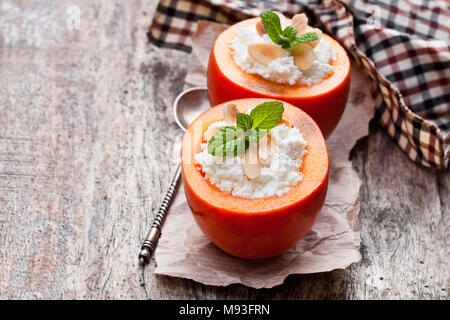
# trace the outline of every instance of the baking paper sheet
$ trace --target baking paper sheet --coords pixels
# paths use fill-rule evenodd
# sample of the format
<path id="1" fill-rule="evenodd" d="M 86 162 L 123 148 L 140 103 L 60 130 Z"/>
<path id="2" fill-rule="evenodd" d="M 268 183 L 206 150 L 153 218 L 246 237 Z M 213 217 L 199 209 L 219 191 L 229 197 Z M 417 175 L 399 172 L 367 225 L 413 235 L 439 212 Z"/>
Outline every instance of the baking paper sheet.
<path id="1" fill-rule="evenodd" d="M 187 278 L 208 285 L 223 286 L 238 283 L 255 288 L 270 288 L 282 283 L 288 275 L 324 272 L 346 267 L 360 260 L 360 238 L 358 217 L 360 180 L 349 159 L 349 154 L 357 140 L 368 134 L 368 124 L 373 115 L 375 104 L 369 92 L 369 79 L 356 64 L 352 63 L 351 86 L 348 104 L 339 125 L 327 141 L 330 160 L 330 171 L 328 191 L 326 201 L 318 219 L 309 233 L 292 248 L 279 256 L 269 259 L 252 261 L 232 257 L 214 246 L 203 234 L 196 224 L 186 201 L 182 184 L 180 186 L 165 223 L 155 256 L 157 266 L 155 270 L 156 274 Z M 186 80 L 186 88 L 196 86 L 206 86 L 206 71 L 209 54 L 215 38 L 226 26 L 209 22 L 199 22 L 197 31 L 193 37 L 193 48 L 190 67 Z"/>

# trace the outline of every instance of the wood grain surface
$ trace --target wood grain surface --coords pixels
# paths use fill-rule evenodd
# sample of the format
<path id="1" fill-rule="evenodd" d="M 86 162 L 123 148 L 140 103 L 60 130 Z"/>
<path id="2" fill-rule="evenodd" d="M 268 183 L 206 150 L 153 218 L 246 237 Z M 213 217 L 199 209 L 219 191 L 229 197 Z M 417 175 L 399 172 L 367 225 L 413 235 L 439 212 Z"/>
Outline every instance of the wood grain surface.
<path id="1" fill-rule="evenodd" d="M 138 265 L 137 256 L 141 242 L 168 186 L 175 168 L 182 131 L 175 124 L 171 110 L 172 100 L 181 91 L 189 60 L 189 54 L 156 48 L 148 44 L 145 34 L 156 6 L 156 0 L 114 1 L 67 0 L 57 1 L 18 1 L 2 0 L 0 6 L 0 298 L 91 299 L 324 299 L 447 299 L 450 288 L 449 248 L 450 210 L 449 198 L 450 180 L 448 172 L 434 172 L 413 164 L 375 123 L 371 125 L 370 135 L 358 143 L 351 155 L 354 166 L 362 179 L 360 221 L 363 259 L 349 268 L 321 274 L 289 276 L 284 284 L 271 289 L 257 290 L 238 285 L 211 288 L 189 280 L 153 275 L 154 261 L 145 269 Z M 80 10 L 79 30 L 72 15 Z"/>

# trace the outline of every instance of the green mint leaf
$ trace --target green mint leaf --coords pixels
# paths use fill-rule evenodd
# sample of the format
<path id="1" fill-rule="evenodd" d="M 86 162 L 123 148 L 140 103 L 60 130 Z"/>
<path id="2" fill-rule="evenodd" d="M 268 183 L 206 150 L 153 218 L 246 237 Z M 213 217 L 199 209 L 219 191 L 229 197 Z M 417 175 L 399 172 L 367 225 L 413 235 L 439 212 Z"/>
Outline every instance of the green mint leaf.
<path id="1" fill-rule="evenodd" d="M 288 43 L 290 41 L 288 37 L 281 34 L 280 36 L 279 34 L 279 44 L 281 45 L 285 43 Z"/>
<path id="2" fill-rule="evenodd" d="M 267 11 L 260 14 L 261 20 L 267 33 L 270 38 L 275 44 L 279 44 L 280 38 L 281 33 L 282 35 L 282 29 L 280 19 L 278 15 L 273 12 Z"/>
<path id="3" fill-rule="evenodd" d="M 265 102 L 257 106 L 251 111 L 250 116 L 253 120 L 252 129 L 258 129 L 267 131 L 271 129 L 279 123 L 282 117 L 284 110 L 283 103 L 279 101 L 268 101 L 270 102 Z"/>
<path id="4" fill-rule="evenodd" d="M 245 132 L 249 129 L 253 128 L 252 127 L 253 121 L 251 117 L 249 115 L 241 113 L 238 113 L 237 118 L 237 128 L 241 129 Z"/>
<path id="5" fill-rule="evenodd" d="M 303 34 L 298 37 L 297 37 L 290 43 L 290 47 L 292 47 L 300 43 L 312 41 L 317 40 L 318 38 L 317 34 L 313 32 L 309 32 L 304 34 Z"/>
<path id="6" fill-rule="evenodd" d="M 237 127 L 228 126 L 221 129 L 209 140 L 207 148 L 209 153 L 215 156 L 227 156 L 236 155 L 240 153 L 245 151 L 248 147 L 248 141 L 245 134 L 244 130 L 236 128 Z"/>
<path id="7" fill-rule="evenodd" d="M 291 41 L 295 39 L 297 32 L 297 31 L 294 27 L 290 26 L 288 26 L 283 30 L 282 35 L 286 37 L 287 39 Z"/>
<path id="8" fill-rule="evenodd" d="M 294 39 L 291 39 L 289 34 L 287 35 L 283 35 L 282 33 L 279 37 L 279 44 L 282 48 L 286 49 L 290 47 L 290 44 Z M 295 38 L 295 36 L 293 37 Z"/>

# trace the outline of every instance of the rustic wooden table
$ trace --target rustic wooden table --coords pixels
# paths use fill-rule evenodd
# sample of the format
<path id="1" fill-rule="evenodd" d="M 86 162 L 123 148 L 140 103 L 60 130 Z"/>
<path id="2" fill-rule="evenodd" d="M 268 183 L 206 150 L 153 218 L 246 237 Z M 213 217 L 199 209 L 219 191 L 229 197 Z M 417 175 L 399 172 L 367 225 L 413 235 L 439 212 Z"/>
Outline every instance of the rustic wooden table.
<path id="1" fill-rule="evenodd" d="M 346 269 L 321 274 L 289 276 L 283 285 L 271 289 L 257 290 L 238 285 L 211 288 L 189 280 L 153 275 L 154 261 L 145 270 L 138 265 L 137 256 L 141 242 L 168 186 L 175 167 L 172 146 L 179 141 L 182 133 L 175 124 L 170 107 L 175 96 L 181 91 L 189 60 L 189 54 L 154 47 L 147 44 L 145 33 L 156 6 L 156 0 L 116 1 L 65 0 L 61 1 L 17 1 L 1 0 L 0 10 L 0 298 L 59 298 L 206 299 L 252 299 L 256 298 L 279 299 L 370 299 L 403 298 L 447 299 L 450 286 L 449 248 L 450 208 L 449 196 L 450 180 L 448 172 L 436 173 L 413 164 L 375 123 L 371 125 L 370 135 L 358 143 L 351 155 L 354 167 L 362 178 L 360 219 L 362 260 Z M 78 28 L 76 16 L 79 11 L 81 19 Z"/>

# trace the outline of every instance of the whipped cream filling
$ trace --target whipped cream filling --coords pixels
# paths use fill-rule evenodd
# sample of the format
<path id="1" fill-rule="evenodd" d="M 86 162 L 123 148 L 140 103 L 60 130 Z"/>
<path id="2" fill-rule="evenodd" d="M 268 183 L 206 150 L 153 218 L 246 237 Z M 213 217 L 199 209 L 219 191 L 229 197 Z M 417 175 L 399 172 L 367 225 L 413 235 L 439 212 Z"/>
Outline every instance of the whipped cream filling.
<path id="1" fill-rule="evenodd" d="M 307 153 L 305 149 L 307 144 L 302 135 L 297 128 L 289 128 L 284 123 L 275 127 L 270 130 L 271 138 L 277 142 L 278 147 L 274 153 L 267 159 L 262 164 L 261 174 L 258 178 L 251 180 L 246 177 L 243 171 L 244 156 L 241 154 L 236 156 L 218 157 L 209 154 L 207 150 L 207 143 L 201 144 L 202 151 L 194 155 L 194 162 L 198 165 L 208 181 L 222 191 L 229 192 L 235 196 L 250 198 L 257 198 L 275 196 L 279 196 L 285 194 L 302 180 L 303 176 L 300 170 L 302 163 L 303 155 Z M 223 122 L 212 123 L 210 127 L 221 126 Z"/>

